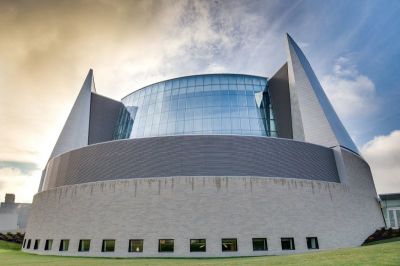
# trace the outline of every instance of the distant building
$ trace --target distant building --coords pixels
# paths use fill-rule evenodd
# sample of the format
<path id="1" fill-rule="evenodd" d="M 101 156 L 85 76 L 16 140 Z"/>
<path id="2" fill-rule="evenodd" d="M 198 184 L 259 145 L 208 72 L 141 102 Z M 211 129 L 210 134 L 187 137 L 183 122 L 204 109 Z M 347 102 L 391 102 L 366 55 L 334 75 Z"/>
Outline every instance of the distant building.
<path id="1" fill-rule="evenodd" d="M 389 194 L 383 194 L 379 195 L 380 198 L 382 202 L 382 206 L 383 214 L 385 218 L 386 226 L 389 228 L 400 228 L 400 193 L 393 193 Z"/>
<path id="2" fill-rule="evenodd" d="M 5 202 L 1 202 L 0 211 L 0 232 L 6 232 L 25 231 L 26 226 L 29 215 L 31 208 L 31 203 L 15 203 L 15 194 L 5 194 Z"/>

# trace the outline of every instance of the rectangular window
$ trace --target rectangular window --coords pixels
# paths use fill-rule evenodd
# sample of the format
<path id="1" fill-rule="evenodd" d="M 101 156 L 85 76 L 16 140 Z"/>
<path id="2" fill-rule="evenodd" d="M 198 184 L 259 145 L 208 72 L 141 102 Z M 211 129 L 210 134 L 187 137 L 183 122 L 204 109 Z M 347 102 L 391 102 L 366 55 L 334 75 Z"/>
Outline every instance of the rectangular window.
<path id="1" fill-rule="evenodd" d="M 143 241 L 144 243 L 143 239 L 132 239 L 130 240 L 129 241 L 129 250 L 127 251 L 132 252 L 143 252 Z"/>
<path id="2" fill-rule="evenodd" d="M 389 227 L 395 228 L 399 228 L 400 226 L 400 209 L 398 208 L 388 208 L 388 212 L 389 222 Z"/>
<path id="3" fill-rule="evenodd" d="M 53 241 L 52 239 L 47 239 L 45 242 L 45 246 L 44 250 L 47 250 L 45 251 L 50 250 L 52 249 L 52 245 Z"/>
<path id="4" fill-rule="evenodd" d="M 206 239 L 191 239 L 190 242 L 190 252 L 206 252 Z"/>
<path id="5" fill-rule="evenodd" d="M 282 250 L 295 250 L 294 239 L 295 238 L 281 238 L 281 242 Z"/>
<path id="6" fill-rule="evenodd" d="M 30 249 L 31 243 L 31 239 L 29 239 L 27 243 L 27 249 Z"/>
<path id="7" fill-rule="evenodd" d="M 174 252 L 174 240 L 172 239 L 159 239 L 159 243 L 158 250 L 160 252 Z"/>
<path id="8" fill-rule="evenodd" d="M 238 250 L 237 243 L 237 239 L 233 239 L 234 238 L 230 239 L 222 239 L 222 243 L 221 241 L 222 247 L 222 251 L 225 252 L 234 252 Z"/>
<path id="9" fill-rule="evenodd" d="M 389 214 L 389 226 L 393 228 L 394 227 L 396 227 L 395 215 L 395 211 L 393 210 L 388 210 Z"/>
<path id="10" fill-rule="evenodd" d="M 79 245 L 78 250 L 80 252 L 88 252 L 90 249 L 90 245 L 91 241 L 86 239 L 83 239 L 79 241 Z"/>
<path id="11" fill-rule="evenodd" d="M 34 250 L 37 250 L 39 247 L 40 240 L 38 239 L 36 239 L 34 243 Z"/>
<path id="12" fill-rule="evenodd" d="M 102 252 L 114 252 L 115 248 L 115 240 L 103 240 L 102 245 Z"/>
<path id="13" fill-rule="evenodd" d="M 319 249 L 318 241 L 317 237 L 307 237 L 306 239 L 307 241 L 307 245 L 308 249 Z"/>
<path id="14" fill-rule="evenodd" d="M 24 239 L 23 244 L 23 248 L 25 248 L 26 244 L 26 239 Z"/>
<path id="15" fill-rule="evenodd" d="M 59 251 L 68 251 L 69 244 L 69 240 L 63 239 L 60 241 Z"/>
<path id="16" fill-rule="evenodd" d="M 253 247 L 253 251 L 264 251 L 268 250 L 267 243 L 267 239 L 265 238 L 254 238 L 252 239 Z"/>

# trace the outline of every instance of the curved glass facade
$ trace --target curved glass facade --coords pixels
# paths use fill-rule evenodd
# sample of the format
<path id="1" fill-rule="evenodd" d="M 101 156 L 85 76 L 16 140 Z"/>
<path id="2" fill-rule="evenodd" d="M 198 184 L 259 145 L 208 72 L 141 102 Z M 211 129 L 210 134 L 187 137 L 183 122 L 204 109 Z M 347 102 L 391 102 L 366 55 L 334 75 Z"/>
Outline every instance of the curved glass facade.
<path id="1" fill-rule="evenodd" d="M 268 92 L 267 79 L 263 77 L 237 74 L 211 74 L 183 77 L 165 81 L 150 85 L 134 92 L 122 99 L 125 108 L 121 111 L 114 135 L 114 139 L 136 138 L 172 135 L 216 134 L 237 135 L 278 136 Z"/>

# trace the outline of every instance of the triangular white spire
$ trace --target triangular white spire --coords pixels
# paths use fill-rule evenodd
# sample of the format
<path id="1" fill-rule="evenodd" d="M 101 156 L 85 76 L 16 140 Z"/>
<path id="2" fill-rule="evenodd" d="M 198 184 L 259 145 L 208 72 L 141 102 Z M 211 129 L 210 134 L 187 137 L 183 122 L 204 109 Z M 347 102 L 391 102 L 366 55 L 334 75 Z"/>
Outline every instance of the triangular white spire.
<path id="1" fill-rule="evenodd" d="M 96 91 L 93 74 L 93 70 L 90 69 L 86 77 L 81 89 L 64 126 L 61 132 L 51 155 L 50 159 L 60 154 L 70 150 L 82 147 L 88 145 L 89 124 L 90 112 L 91 93 Z"/>
<path id="2" fill-rule="evenodd" d="M 357 148 L 342 124 L 327 97 L 308 61 L 302 51 L 290 36 L 286 33 L 286 41 L 288 69 L 289 82 L 291 106 L 293 135 L 293 139 L 314 143 L 328 147 L 341 146 L 358 153 Z"/>

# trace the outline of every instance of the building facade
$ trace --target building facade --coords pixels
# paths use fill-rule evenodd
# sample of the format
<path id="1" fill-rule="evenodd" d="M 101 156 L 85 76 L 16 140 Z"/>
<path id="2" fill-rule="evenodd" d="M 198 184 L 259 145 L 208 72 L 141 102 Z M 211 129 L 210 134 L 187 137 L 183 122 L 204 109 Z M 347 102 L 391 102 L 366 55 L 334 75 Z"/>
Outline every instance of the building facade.
<path id="1" fill-rule="evenodd" d="M 31 207 L 31 204 L 27 203 L 15 203 L 15 194 L 5 194 L 5 201 L 1 202 L 0 209 L 0 233 L 4 233 L 11 232 L 11 233 L 18 232 L 24 232 L 26 228 L 29 215 Z"/>
<path id="2" fill-rule="evenodd" d="M 119 102 L 97 94 L 95 89 L 92 69 L 88 74 L 43 173 L 39 191 L 35 196 L 23 247 L 24 252 L 72 256 L 155 257 L 201 257 L 250 256 L 294 253 L 359 245 L 373 232 L 384 225 L 370 169 L 341 123 L 303 53 L 291 37 L 286 36 L 287 62 L 270 78 L 237 74 L 213 74 L 182 77 L 153 84 L 131 93 Z"/>
<path id="3" fill-rule="evenodd" d="M 379 196 L 381 200 L 382 210 L 385 220 L 387 229 L 388 228 L 400 228 L 400 193 L 391 193 L 389 194 L 383 194 L 379 195 Z"/>

